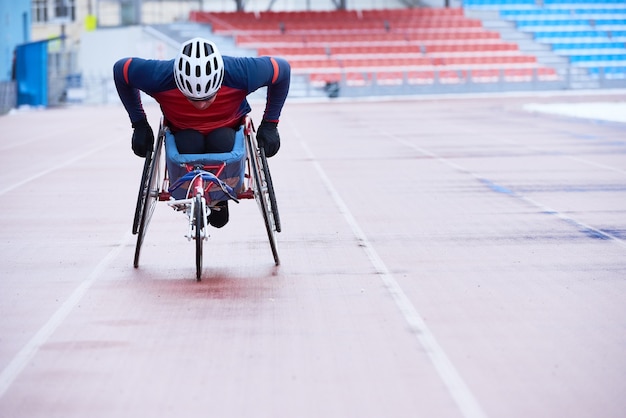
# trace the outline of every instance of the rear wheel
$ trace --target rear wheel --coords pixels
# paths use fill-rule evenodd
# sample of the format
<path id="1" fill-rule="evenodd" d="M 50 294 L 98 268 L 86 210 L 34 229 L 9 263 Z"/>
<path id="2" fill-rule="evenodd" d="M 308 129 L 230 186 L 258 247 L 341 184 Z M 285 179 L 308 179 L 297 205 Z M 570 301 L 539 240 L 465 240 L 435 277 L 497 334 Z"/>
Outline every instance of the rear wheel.
<path id="1" fill-rule="evenodd" d="M 205 216 L 202 203 L 202 197 L 198 194 L 195 199 L 195 230 L 196 252 L 196 277 L 199 282 L 201 279 L 202 270 L 203 252 L 202 254 L 203 247 L 203 243 L 202 230 L 204 226 L 205 222 L 204 218 Z"/>
<path id="2" fill-rule="evenodd" d="M 149 177 L 151 166 L 152 154 L 148 154 L 145 159 L 139 189 L 136 206 L 135 214 L 133 222 L 132 234 L 137 234 L 141 218 L 143 212 L 144 202 L 146 195 L 147 184 Z"/>
<path id="3" fill-rule="evenodd" d="M 271 249 L 275 263 L 278 267 L 280 263 L 277 246 L 277 242 L 275 234 L 277 230 L 274 216 L 269 195 L 269 188 L 264 174 L 264 170 L 261 164 L 261 154 L 252 135 L 247 135 L 248 156 L 250 163 L 250 170 L 253 177 L 254 189 L 254 195 L 263 217 Z"/>
<path id="4" fill-rule="evenodd" d="M 260 159 L 267 188 L 268 195 L 276 232 L 281 232 L 281 226 L 276 197 L 267 160 L 264 149 L 260 147 Z"/>
<path id="5" fill-rule="evenodd" d="M 159 135 L 159 137 L 153 151 L 151 159 L 149 163 L 148 176 L 146 180 L 141 199 L 142 201 L 142 207 L 139 219 L 137 234 L 137 238 L 134 261 L 134 268 L 138 267 L 141 248 L 149 224 L 158 200 L 161 186 L 162 186 L 162 176 L 164 176 L 162 158 L 163 135 Z"/>

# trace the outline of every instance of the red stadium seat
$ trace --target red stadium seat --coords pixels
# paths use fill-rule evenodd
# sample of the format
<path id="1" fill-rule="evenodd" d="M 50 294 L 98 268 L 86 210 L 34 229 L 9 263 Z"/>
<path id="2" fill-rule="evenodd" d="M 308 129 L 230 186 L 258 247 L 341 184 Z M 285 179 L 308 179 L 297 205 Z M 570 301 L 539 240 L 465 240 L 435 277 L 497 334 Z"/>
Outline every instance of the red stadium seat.
<path id="1" fill-rule="evenodd" d="M 399 71 L 386 71 L 382 72 L 376 72 L 376 83 L 380 85 L 402 85 L 404 82 L 404 76 L 403 72 Z"/>
<path id="2" fill-rule="evenodd" d="M 372 77 L 370 73 L 362 72 L 348 72 L 345 74 L 346 84 L 349 86 L 364 86 L 372 84 Z"/>
<path id="3" fill-rule="evenodd" d="M 435 71 L 408 71 L 407 74 L 407 83 L 415 85 L 425 85 L 434 84 L 435 80 Z"/>

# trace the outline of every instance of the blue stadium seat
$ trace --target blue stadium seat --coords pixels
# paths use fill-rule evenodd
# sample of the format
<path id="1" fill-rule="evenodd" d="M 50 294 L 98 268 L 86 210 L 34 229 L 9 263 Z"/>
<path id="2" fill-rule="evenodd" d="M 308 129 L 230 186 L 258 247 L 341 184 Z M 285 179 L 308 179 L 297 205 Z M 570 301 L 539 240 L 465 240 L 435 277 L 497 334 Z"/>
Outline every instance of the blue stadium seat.
<path id="1" fill-rule="evenodd" d="M 572 66 L 588 68 L 590 74 L 618 77 L 623 77 L 626 73 L 626 0 L 464 0 L 464 8 L 486 8 L 498 10 L 502 19 L 514 22 L 518 30 L 531 34 L 538 42 L 550 45 L 555 53 L 569 59 Z"/>

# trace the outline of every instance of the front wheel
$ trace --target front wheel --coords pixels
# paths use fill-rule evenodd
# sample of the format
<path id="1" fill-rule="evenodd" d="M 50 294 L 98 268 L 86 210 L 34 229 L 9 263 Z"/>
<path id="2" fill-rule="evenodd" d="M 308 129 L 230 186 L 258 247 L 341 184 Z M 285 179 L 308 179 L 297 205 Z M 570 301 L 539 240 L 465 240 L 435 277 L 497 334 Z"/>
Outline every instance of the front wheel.
<path id="1" fill-rule="evenodd" d="M 205 216 L 203 208 L 202 199 L 201 195 L 197 195 L 195 199 L 195 230 L 196 252 L 196 277 L 197 281 L 201 280 L 202 269 L 203 255 L 203 240 L 202 231 L 204 227 L 205 223 Z"/>

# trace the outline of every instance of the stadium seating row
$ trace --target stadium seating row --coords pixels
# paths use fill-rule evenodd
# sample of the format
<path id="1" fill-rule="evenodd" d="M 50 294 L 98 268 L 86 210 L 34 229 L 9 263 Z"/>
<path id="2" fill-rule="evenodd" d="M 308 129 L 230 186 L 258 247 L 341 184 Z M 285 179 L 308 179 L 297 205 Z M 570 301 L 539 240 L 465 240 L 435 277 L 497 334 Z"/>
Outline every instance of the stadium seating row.
<path id="1" fill-rule="evenodd" d="M 541 0 L 463 0 L 464 7 L 469 7 L 495 9 L 501 9 L 505 8 L 510 9 L 533 8 L 539 6 L 554 8 L 575 9 L 579 6 L 584 4 L 588 9 L 590 5 L 596 8 L 606 8 L 612 6 L 621 8 L 624 7 L 624 0 Z"/>
<path id="2" fill-rule="evenodd" d="M 365 10 L 361 11 L 353 10 L 319 11 L 268 12 L 205 12 L 195 11 L 190 13 L 190 20 L 210 24 L 215 33 L 230 33 L 238 31 L 273 32 L 278 33 L 322 31 L 346 32 L 395 31 L 410 31 L 414 29 L 437 28 L 481 27 L 481 22 L 477 19 L 470 19 L 465 17 L 461 8 L 441 8 L 437 9 L 419 8 L 409 9 Z"/>
<path id="3" fill-rule="evenodd" d="M 419 16 L 423 17 L 436 16 L 446 16 L 463 15 L 463 10 L 460 8 L 400 8 L 396 9 L 336 10 L 302 10 L 288 11 L 232 12 L 226 11 L 204 12 L 194 11 L 193 14 L 198 15 L 204 15 L 208 14 L 227 19 L 234 19 L 244 16 L 249 16 L 257 18 L 272 19 L 278 20 L 283 19 L 295 20 L 299 19 L 316 20 L 321 20 L 337 18 L 355 18 L 409 16 Z"/>
<path id="4" fill-rule="evenodd" d="M 223 35 L 227 35 L 239 32 L 270 33 L 287 33 L 302 34 L 314 32 L 339 33 L 359 33 L 401 31 L 405 32 L 418 31 L 430 28 L 446 29 L 451 28 L 480 28 L 482 23 L 478 20 L 458 19 L 440 21 L 434 20 L 416 21 L 400 21 L 391 23 L 378 21 L 351 21 L 338 23 L 332 21 L 318 22 L 314 21 L 292 22 L 253 21 L 220 23 L 210 21 L 214 33 Z"/>
<path id="5" fill-rule="evenodd" d="M 235 36 L 236 43 L 241 46 L 250 48 L 288 46 L 295 47 L 317 46 L 366 45 L 381 45 L 430 44 L 450 42 L 466 44 L 470 44 L 476 41 L 484 41 L 501 42 L 500 36 L 497 32 L 484 30 L 464 30 L 457 28 L 449 31 L 414 31 L 410 33 L 382 33 L 346 34 L 313 33 L 305 34 L 264 34 L 250 33 L 246 34 L 238 33 Z"/>
<path id="6" fill-rule="evenodd" d="M 626 42 L 626 29 L 622 30 L 603 31 L 597 30 L 581 30 L 559 31 L 547 30 L 535 31 L 534 34 L 535 39 L 544 39 L 548 42 L 565 42 L 569 41 L 573 42 L 577 42 L 583 39 L 590 39 L 598 42 L 613 41 Z"/>
<path id="7" fill-rule="evenodd" d="M 277 55 L 294 57 L 303 56 L 319 56 L 324 57 L 328 56 L 359 55 L 420 55 L 433 56 L 436 54 L 443 54 L 447 55 L 454 54 L 493 53 L 510 52 L 519 52 L 518 45 L 514 43 L 502 42 L 498 43 L 456 43 L 434 44 L 426 44 L 380 45 L 365 44 L 353 45 L 311 46 L 289 46 L 261 47 L 257 49 L 258 55 Z"/>
<path id="8" fill-rule="evenodd" d="M 520 20 L 527 19 L 547 18 L 552 19 L 560 18 L 583 17 L 588 19 L 603 18 L 609 16 L 623 18 L 626 13 L 626 3 L 620 7 L 607 6 L 606 8 L 580 8 L 573 6 L 575 8 L 544 8 L 522 9 L 504 9 L 500 11 L 500 15 L 504 17 L 513 17 Z"/>
<path id="9" fill-rule="evenodd" d="M 482 56 L 430 58 L 426 57 L 376 58 L 365 58 L 361 59 L 355 58 L 298 59 L 294 59 L 290 61 L 293 71 L 297 73 L 305 73 L 309 70 L 322 68 L 329 69 L 336 68 L 334 69 L 361 67 L 364 68 L 386 68 L 399 67 L 399 69 L 410 67 L 448 67 L 457 69 L 482 68 L 493 68 L 524 67 L 533 66 L 537 63 L 536 56 L 516 55 L 514 56 Z"/>
<path id="10" fill-rule="evenodd" d="M 422 70 L 394 71 L 390 70 L 373 72 L 369 71 L 327 72 L 314 72 L 309 75 L 311 84 L 317 87 L 322 87 L 331 82 L 344 82 L 350 86 L 379 85 L 383 86 L 409 84 L 414 85 L 432 85 L 436 83 L 449 84 L 460 84 L 469 82 L 478 83 L 511 82 L 553 81 L 559 78 L 555 70 L 550 68 L 541 67 L 537 68 L 482 69 L 468 70 Z"/>
<path id="11" fill-rule="evenodd" d="M 463 17 L 463 8 L 414 8 L 406 9 L 401 9 L 343 10 L 321 11 L 304 10 L 300 11 L 279 11 L 243 12 L 211 12 L 191 11 L 190 20 L 200 22 L 245 22 L 258 21 L 287 22 L 314 21 L 318 22 L 337 21 L 342 22 L 358 20 L 362 21 L 373 20 L 391 20 L 395 21 L 402 20 L 427 19 L 443 19 L 459 17 Z"/>

